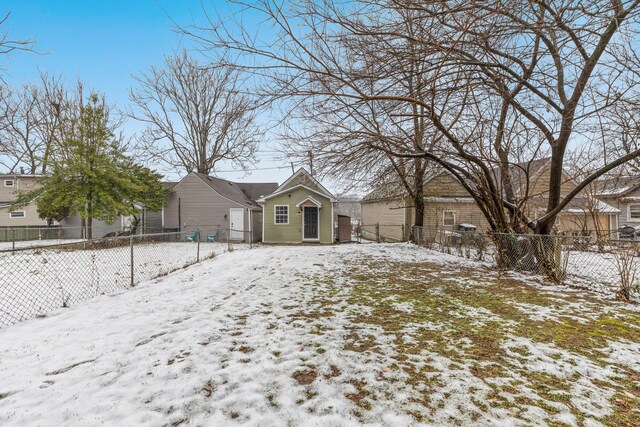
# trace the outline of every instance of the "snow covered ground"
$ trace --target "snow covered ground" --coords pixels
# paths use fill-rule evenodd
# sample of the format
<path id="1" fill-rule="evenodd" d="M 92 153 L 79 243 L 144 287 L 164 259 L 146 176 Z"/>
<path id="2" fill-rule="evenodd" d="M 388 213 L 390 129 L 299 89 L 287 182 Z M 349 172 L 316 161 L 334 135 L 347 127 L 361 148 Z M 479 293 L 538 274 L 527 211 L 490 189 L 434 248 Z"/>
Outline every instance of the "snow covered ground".
<path id="1" fill-rule="evenodd" d="M 582 291 L 492 272 L 486 265 L 404 244 L 337 245 L 333 246 L 264 247 L 230 252 L 116 295 L 104 296 L 0 330 L 0 425 L 236 425 L 456 425 L 638 425 L 640 314 L 635 307 L 597 298 Z"/>
<path id="2" fill-rule="evenodd" d="M 88 250 L 81 250 L 81 245 L 71 245 L 70 247 L 24 250 L 15 253 L 7 252 L 0 253 L 0 327 L 37 316 L 43 315 L 52 310 L 72 305 L 93 297 L 129 288 L 131 281 L 131 254 L 129 245 L 104 249 Z M 197 244 L 183 242 L 134 244 L 134 282 L 138 283 L 170 273 L 187 265 L 195 263 L 197 258 Z M 214 254 L 220 254 L 227 250 L 227 245 L 220 243 L 200 244 L 200 258 L 204 259 Z M 241 249 L 245 245 L 234 245 Z"/>
<path id="3" fill-rule="evenodd" d="M 0 242 L 0 251 L 9 250 L 16 248 L 21 248 L 38 247 L 70 243 L 74 243 L 84 241 L 81 239 L 42 239 L 40 240 L 33 240 L 15 241 L 15 247 L 13 242 Z"/>

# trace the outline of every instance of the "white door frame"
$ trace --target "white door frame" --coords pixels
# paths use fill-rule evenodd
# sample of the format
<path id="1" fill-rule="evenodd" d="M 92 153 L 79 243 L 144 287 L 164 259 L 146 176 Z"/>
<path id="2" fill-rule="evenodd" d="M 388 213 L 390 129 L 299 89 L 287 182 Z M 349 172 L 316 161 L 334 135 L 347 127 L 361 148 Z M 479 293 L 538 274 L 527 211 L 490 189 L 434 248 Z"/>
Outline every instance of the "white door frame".
<path id="1" fill-rule="evenodd" d="M 229 219 L 229 240 L 244 241 L 244 208 L 230 208 Z M 232 223 L 234 212 L 239 212 L 241 219 L 240 224 L 236 224 Z"/>
<path id="2" fill-rule="evenodd" d="M 302 240 L 304 241 L 315 242 L 319 242 L 320 240 L 320 209 L 318 206 L 314 205 L 315 206 L 302 206 L 303 212 L 302 210 Z M 317 238 L 310 238 L 312 239 L 305 238 L 305 212 L 304 210 L 307 208 L 315 208 L 317 211 Z"/>

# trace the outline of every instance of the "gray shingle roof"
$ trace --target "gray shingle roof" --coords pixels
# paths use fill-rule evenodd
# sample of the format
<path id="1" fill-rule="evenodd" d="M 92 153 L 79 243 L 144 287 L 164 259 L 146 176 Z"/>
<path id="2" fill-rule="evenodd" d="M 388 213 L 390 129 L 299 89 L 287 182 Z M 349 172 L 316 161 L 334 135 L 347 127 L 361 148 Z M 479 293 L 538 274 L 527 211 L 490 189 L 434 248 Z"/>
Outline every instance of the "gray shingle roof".
<path id="1" fill-rule="evenodd" d="M 636 175 L 637 176 L 620 176 L 602 179 L 595 181 L 595 187 L 598 195 L 602 197 L 617 197 L 622 196 L 634 190 L 640 186 L 640 176 Z"/>
<path id="2" fill-rule="evenodd" d="M 244 206 L 252 208 L 261 208 L 255 201 L 261 196 L 272 194 L 278 186 L 278 183 L 237 183 L 199 173 L 197 175 L 208 185 L 219 194 Z"/>

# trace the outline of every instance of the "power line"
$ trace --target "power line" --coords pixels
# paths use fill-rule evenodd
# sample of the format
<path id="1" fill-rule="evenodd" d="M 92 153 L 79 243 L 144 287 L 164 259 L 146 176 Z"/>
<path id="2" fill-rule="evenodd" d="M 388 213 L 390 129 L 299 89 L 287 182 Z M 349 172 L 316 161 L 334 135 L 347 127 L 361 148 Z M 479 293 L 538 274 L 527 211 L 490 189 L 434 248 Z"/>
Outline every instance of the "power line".
<path id="1" fill-rule="evenodd" d="M 215 170 L 211 172 L 213 173 L 234 173 L 251 172 L 255 171 L 274 170 L 278 170 L 287 169 L 291 166 L 277 166 L 277 167 L 255 168 L 244 169 L 230 170 Z"/>

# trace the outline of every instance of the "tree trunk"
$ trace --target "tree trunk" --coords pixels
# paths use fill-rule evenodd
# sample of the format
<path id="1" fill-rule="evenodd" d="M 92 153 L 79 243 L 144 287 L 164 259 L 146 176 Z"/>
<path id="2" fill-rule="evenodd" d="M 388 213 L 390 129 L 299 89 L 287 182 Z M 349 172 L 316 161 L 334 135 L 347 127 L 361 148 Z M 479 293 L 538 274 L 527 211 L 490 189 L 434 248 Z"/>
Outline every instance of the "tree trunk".
<path id="1" fill-rule="evenodd" d="M 93 237 L 92 232 L 92 218 L 93 214 L 92 203 L 90 200 L 87 205 L 87 238 L 90 242 L 91 241 Z"/>
<path id="2" fill-rule="evenodd" d="M 415 207 L 414 213 L 415 211 L 414 225 L 417 226 L 422 227 L 424 223 L 424 212 L 425 208 L 424 199 L 424 161 L 421 159 L 416 159 L 415 162 L 414 194 L 414 198 L 413 202 Z"/>
<path id="3" fill-rule="evenodd" d="M 563 173 L 564 153 L 564 148 L 556 146 L 552 147 L 552 155 L 550 163 L 550 174 L 548 188 L 549 200 L 548 198 L 547 212 L 551 211 L 559 205 L 561 197 L 562 177 Z M 539 234 L 546 235 L 550 234 L 556 219 L 557 215 L 555 215 L 542 223 L 540 223 L 535 231 Z"/>

